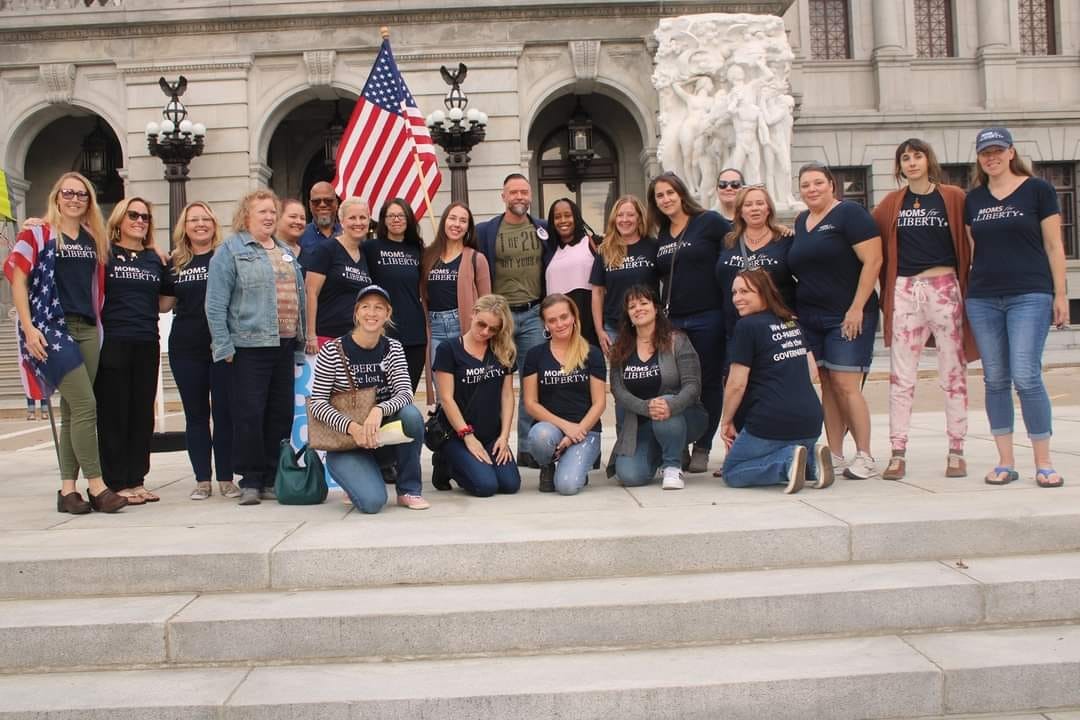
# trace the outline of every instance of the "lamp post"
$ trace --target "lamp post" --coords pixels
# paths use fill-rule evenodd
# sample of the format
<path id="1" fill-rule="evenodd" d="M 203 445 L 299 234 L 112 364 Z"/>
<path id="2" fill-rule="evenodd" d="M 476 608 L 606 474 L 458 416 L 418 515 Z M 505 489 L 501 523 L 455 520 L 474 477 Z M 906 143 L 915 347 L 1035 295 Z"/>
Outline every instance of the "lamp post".
<path id="1" fill-rule="evenodd" d="M 475 108 L 468 108 L 468 99 L 460 87 L 466 76 L 467 67 L 460 62 L 457 71 L 449 71 L 445 65 L 440 70 L 443 78 L 451 87 L 444 100 L 447 111 L 437 110 L 427 117 L 426 124 L 434 142 L 447 152 L 447 164 L 451 171 L 451 198 L 453 202 L 468 203 L 468 193 L 467 172 L 470 161 L 469 152 L 485 138 L 488 118 L 485 113 Z"/>
<path id="2" fill-rule="evenodd" d="M 170 214 L 169 232 L 170 244 L 179 215 L 186 203 L 186 183 L 188 179 L 190 160 L 202 154 L 206 132 L 205 126 L 187 119 L 187 110 L 180 100 L 187 87 L 187 79 L 181 75 L 175 84 L 169 84 L 163 76 L 159 80 L 159 85 L 169 99 L 162 111 L 162 120 L 160 124 L 152 121 L 147 123 L 145 131 L 150 154 L 161 159 L 165 166 L 164 178 L 168 181 L 170 191 L 169 198 Z"/>

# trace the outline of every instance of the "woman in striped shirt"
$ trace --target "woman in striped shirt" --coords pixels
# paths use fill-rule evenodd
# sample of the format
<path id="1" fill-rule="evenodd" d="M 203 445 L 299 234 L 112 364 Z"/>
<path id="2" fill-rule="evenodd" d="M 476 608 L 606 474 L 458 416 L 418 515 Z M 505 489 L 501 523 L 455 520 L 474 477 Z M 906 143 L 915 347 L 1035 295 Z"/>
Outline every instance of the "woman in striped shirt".
<path id="1" fill-rule="evenodd" d="M 412 385 L 401 342 L 384 336 L 392 314 L 389 292 L 377 285 L 370 285 L 360 291 L 353 312 L 354 326 L 352 332 L 323 346 L 316 359 L 311 397 L 311 412 L 316 418 L 339 431 L 350 435 L 358 447 L 354 450 L 327 453 L 327 467 L 360 512 L 371 514 L 379 512 L 387 501 L 386 487 L 380 467 L 380 458 L 396 463 L 397 504 L 416 511 L 431 507 L 421 495 L 420 455 L 423 436 L 423 417 L 413 403 Z M 376 404 L 362 423 L 352 420 L 334 408 L 329 401 L 332 392 L 348 391 L 352 385 L 359 389 L 374 388 Z M 380 449 L 377 436 L 381 425 L 400 419 L 404 432 L 412 441 Z M 346 375 L 346 365 L 353 381 Z"/>

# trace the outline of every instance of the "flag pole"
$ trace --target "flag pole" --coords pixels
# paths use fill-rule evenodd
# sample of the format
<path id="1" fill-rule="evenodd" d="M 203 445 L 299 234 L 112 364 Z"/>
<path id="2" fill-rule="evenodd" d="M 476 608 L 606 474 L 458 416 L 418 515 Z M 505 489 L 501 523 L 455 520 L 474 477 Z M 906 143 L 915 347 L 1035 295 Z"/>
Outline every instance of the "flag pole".
<path id="1" fill-rule="evenodd" d="M 428 184 L 424 175 L 418 152 L 416 146 L 415 140 L 413 140 L 412 154 L 416 170 L 427 205 L 429 219 L 433 232 L 432 243 L 438 231 L 433 215 L 435 211 L 430 194 Z M 390 32 L 388 26 L 382 26 L 379 30 L 382 40 L 387 41 L 390 37 Z"/>

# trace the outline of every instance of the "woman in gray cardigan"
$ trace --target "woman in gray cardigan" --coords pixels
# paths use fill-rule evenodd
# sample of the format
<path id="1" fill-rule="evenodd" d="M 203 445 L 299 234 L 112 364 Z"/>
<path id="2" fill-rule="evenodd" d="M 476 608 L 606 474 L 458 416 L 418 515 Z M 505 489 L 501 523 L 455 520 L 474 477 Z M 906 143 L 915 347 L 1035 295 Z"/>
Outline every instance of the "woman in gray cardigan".
<path id="1" fill-rule="evenodd" d="M 636 285 L 626 291 L 619 336 L 610 353 L 612 395 L 626 414 L 614 448 L 616 477 L 625 486 L 640 486 L 650 483 L 658 468 L 662 468 L 662 488 L 666 490 L 682 489 L 681 458 L 686 446 L 701 437 L 707 425 L 707 412 L 700 401 L 701 375 L 699 358 L 686 335 L 674 329 L 666 316 L 662 313 L 656 291 L 646 285 Z"/>

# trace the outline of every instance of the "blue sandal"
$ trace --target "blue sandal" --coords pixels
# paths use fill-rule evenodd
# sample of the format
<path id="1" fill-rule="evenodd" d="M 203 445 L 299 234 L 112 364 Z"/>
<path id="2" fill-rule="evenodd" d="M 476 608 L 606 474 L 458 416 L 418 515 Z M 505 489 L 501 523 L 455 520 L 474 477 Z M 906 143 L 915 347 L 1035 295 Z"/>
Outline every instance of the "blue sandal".
<path id="1" fill-rule="evenodd" d="M 1064 482 L 1060 475 L 1052 468 L 1037 469 L 1036 476 L 1036 482 L 1039 487 L 1046 488 L 1054 488 L 1063 486 Z M 1057 476 L 1057 481 L 1050 480 L 1051 476 Z"/>
<path id="2" fill-rule="evenodd" d="M 1019 479 L 1019 473 L 1010 467 L 996 466 L 992 472 L 987 474 L 985 478 L 985 483 L 992 485 L 1007 485 Z"/>

